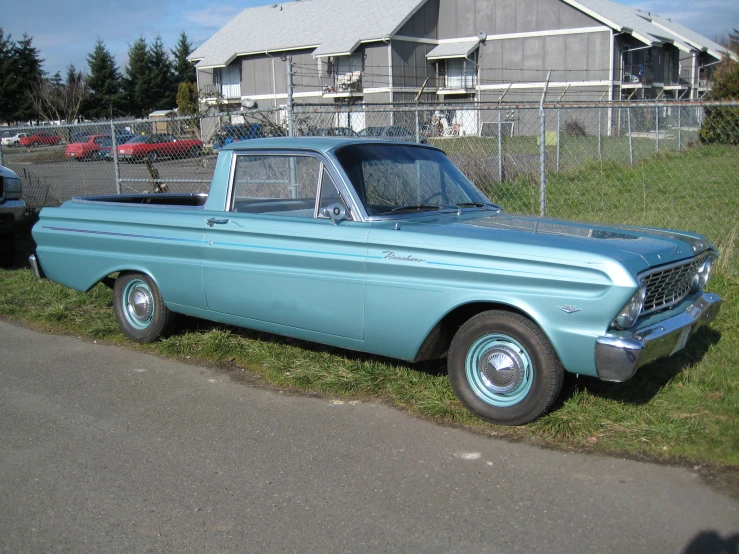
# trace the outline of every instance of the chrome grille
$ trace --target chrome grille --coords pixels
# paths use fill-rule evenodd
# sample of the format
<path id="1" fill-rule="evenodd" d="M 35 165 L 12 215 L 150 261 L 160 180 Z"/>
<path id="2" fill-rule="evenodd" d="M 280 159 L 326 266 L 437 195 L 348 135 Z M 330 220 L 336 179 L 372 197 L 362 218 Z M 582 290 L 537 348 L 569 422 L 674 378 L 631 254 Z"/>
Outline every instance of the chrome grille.
<path id="1" fill-rule="evenodd" d="M 670 307 L 687 296 L 689 292 L 692 279 L 708 256 L 708 254 L 704 254 L 691 260 L 660 268 L 647 274 L 643 278 L 647 287 L 647 292 L 642 314 L 646 314 Z"/>

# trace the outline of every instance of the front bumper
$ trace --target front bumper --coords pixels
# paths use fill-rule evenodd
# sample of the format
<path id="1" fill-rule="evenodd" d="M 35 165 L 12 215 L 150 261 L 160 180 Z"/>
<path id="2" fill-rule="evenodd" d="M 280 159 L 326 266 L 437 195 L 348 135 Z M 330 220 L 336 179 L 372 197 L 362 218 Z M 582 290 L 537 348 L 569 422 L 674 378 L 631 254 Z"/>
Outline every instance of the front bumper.
<path id="1" fill-rule="evenodd" d="M 632 377 L 638 368 L 658 358 L 670 356 L 683 348 L 687 340 L 701 327 L 713 321 L 719 312 L 722 300 L 719 296 L 711 293 L 703 293 L 684 311 L 660 322 L 638 330 L 630 337 L 620 337 L 602 336 L 596 340 L 595 358 L 598 377 L 604 381 L 623 382 Z"/>

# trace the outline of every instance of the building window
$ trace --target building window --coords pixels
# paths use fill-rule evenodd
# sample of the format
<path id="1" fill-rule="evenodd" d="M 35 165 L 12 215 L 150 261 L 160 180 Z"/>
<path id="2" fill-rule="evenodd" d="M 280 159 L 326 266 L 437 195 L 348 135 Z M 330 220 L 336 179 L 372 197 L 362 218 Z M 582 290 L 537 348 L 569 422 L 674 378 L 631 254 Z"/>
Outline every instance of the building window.
<path id="1" fill-rule="evenodd" d="M 214 72 L 214 82 L 220 89 L 221 95 L 225 98 L 241 98 L 241 64 L 238 62 L 229 66 L 221 68 L 217 68 Z"/>

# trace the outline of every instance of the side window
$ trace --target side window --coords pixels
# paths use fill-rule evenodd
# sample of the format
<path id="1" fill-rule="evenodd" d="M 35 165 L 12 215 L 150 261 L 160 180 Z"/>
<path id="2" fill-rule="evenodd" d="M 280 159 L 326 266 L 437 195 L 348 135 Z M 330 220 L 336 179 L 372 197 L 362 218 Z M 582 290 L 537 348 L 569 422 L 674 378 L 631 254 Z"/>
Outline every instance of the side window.
<path id="1" fill-rule="evenodd" d="M 234 173 L 232 211 L 279 216 L 314 218 L 315 208 L 321 165 L 320 159 L 309 156 L 287 155 L 239 155 L 237 159 Z"/>
<path id="2" fill-rule="evenodd" d="M 324 168 L 322 173 L 321 188 L 318 213 L 320 217 L 328 217 L 323 214 L 323 210 L 330 205 L 337 203 L 341 204 L 346 211 L 347 217 L 348 219 L 352 219 L 349 209 L 341 197 L 335 184 L 328 171 Z"/>

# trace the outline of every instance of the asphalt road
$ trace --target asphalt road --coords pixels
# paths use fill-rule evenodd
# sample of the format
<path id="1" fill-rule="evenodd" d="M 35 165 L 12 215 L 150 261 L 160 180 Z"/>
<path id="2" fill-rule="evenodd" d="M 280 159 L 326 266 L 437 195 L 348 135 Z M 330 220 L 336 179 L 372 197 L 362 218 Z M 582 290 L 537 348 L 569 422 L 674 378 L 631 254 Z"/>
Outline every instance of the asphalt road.
<path id="1" fill-rule="evenodd" d="M 43 335 L 0 321 L 0 551 L 5 552 L 501 552 L 639 552 L 734 553 L 739 545 L 739 503 L 703 485 L 691 471 L 603 457 L 556 452 L 481 436 L 419 420 L 391 408 L 371 403 L 340 403 L 239 384 L 210 369 L 156 358 L 130 349 L 85 342 L 73 336 Z"/>

